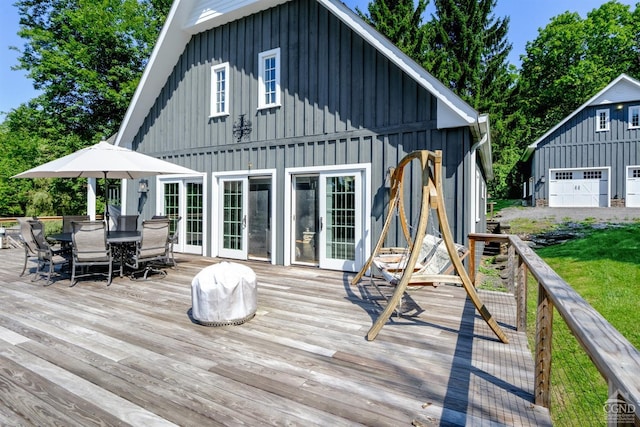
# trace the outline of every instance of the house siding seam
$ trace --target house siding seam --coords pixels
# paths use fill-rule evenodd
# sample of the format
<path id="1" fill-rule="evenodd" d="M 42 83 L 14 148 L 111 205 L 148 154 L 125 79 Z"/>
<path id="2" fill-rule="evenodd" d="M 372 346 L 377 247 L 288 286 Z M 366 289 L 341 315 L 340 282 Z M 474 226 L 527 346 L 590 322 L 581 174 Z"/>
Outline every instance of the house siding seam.
<path id="1" fill-rule="evenodd" d="M 385 180 L 389 167 L 394 167 L 405 154 L 417 149 L 443 150 L 445 201 L 455 240 L 465 243 L 473 208 L 466 206 L 469 178 L 463 171 L 473 169 L 468 153 L 473 141 L 469 128 L 436 130 L 437 101 L 431 94 L 315 1 L 298 0 L 286 3 L 193 36 L 183 52 L 133 142 L 133 148 L 144 153 L 154 154 L 206 173 L 208 180 L 213 172 L 255 169 L 275 169 L 277 177 L 275 194 L 284 192 L 284 168 L 363 163 L 371 163 L 372 215 L 372 236 L 379 236 L 384 218 Z M 258 110 L 257 97 L 258 53 L 277 47 L 281 49 L 281 74 L 282 102 L 279 108 Z M 229 62 L 229 116 L 210 118 L 211 65 Z M 233 128 L 242 113 L 251 121 L 252 132 L 240 142 L 234 137 Z M 419 200 L 412 200 L 408 213 L 412 222 L 416 224 Z M 415 172 L 406 190 L 416 194 L 418 176 Z M 276 220 L 278 229 L 282 230 L 284 210 L 279 206 Z M 154 196 L 150 190 L 145 210 L 155 206 Z M 278 263 L 283 261 L 283 248 L 278 246 L 275 256 Z M 207 221 L 212 222 L 217 213 L 211 212 Z M 205 251 L 211 253 L 210 241 Z"/>

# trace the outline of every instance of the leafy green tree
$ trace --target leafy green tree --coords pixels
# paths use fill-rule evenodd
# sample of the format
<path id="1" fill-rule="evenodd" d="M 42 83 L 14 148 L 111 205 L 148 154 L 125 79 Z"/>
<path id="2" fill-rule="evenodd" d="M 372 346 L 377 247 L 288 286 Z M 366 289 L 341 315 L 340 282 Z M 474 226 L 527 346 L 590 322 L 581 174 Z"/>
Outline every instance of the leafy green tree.
<path id="1" fill-rule="evenodd" d="M 70 153 L 111 135 L 116 131 L 123 117 L 172 2 L 168 0 L 19 0 L 15 3 L 20 15 L 20 35 L 25 41 L 23 47 L 14 47 L 19 53 L 19 63 L 14 69 L 24 69 L 41 95 L 9 113 L 0 128 L 0 148 L 5 155 L 0 159 L 0 215 L 54 215 L 79 213 L 85 210 L 86 181 L 71 179 L 13 179 L 9 177 L 27 169 Z"/>
<path id="2" fill-rule="evenodd" d="M 422 22 L 422 16 L 430 0 L 419 0 L 416 6 L 412 0 L 374 0 L 368 4 L 368 16 L 356 7 L 356 12 L 368 23 L 385 36 L 405 53 L 419 63 L 423 62 L 425 53 L 426 29 Z"/>
<path id="3" fill-rule="evenodd" d="M 616 1 L 610 1 L 588 13 L 586 19 L 582 19 L 578 14 L 567 12 L 553 18 L 547 26 L 539 31 L 537 38 L 527 44 L 518 83 L 518 94 L 523 112 L 528 118 L 528 124 L 532 130 L 532 139 L 523 141 L 523 148 L 545 132 L 581 105 L 623 72 L 636 77 L 640 76 L 640 10 L 631 11 L 630 6 L 621 4 Z"/>
<path id="4" fill-rule="evenodd" d="M 87 141 L 95 139 L 97 135 L 109 136 L 116 131 L 136 87 L 165 16 L 157 12 L 156 7 L 166 7 L 166 1 L 155 2 L 131 0 L 17 0 L 16 5 L 21 16 L 19 35 L 27 41 L 20 52 L 18 69 L 25 70 L 34 83 L 34 87 L 42 92 L 41 105 L 46 114 L 54 116 L 63 123 L 67 130 L 80 136 Z"/>
<path id="5" fill-rule="evenodd" d="M 82 212 L 86 204 L 86 181 L 73 179 L 16 179 L 10 177 L 34 166 L 65 154 L 65 148 L 79 149 L 84 145 L 78 136 L 65 133 L 60 123 L 49 117 L 41 110 L 27 104 L 11 111 L 0 127 L 0 152 L 4 153 L 0 166 L 0 216 L 43 215 L 55 215 Z"/>

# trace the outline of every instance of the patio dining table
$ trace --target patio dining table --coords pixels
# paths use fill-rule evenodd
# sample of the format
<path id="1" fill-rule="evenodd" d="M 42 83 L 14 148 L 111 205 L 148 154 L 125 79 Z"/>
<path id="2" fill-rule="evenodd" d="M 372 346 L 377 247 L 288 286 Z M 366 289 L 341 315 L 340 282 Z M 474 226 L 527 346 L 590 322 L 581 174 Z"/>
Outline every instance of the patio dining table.
<path id="1" fill-rule="evenodd" d="M 141 231 L 109 231 L 107 235 L 107 242 L 113 247 L 114 253 L 114 259 L 118 259 L 120 268 L 120 277 L 123 276 L 126 256 L 129 250 L 132 250 L 134 245 L 141 240 Z M 60 233 L 52 234 L 47 237 L 62 243 L 72 244 L 72 233 Z"/>

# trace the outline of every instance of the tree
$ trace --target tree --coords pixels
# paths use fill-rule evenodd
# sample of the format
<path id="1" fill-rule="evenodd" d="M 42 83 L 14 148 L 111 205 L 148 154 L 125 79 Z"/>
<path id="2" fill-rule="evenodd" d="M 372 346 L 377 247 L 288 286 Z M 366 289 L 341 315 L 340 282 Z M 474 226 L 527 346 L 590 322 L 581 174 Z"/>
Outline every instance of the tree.
<path id="1" fill-rule="evenodd" d="M 15 3 L 20 13 L 20 36 L 26 41 L 21 48 L 13 48 L 20 53 L 18 68 L 26 71 L 41 95 L 9 113 L 0 128 L 0 149 L 3 153 L 0 163 L 0 215 L 44 215 L 77 214 L 85 209 L 86 188 L 84 180 L 56 179 L 18 180 L 10 177 L 29 168 L 75 151 L 114 133 L 123 117 L 171 4 L 171 0 L 19 0 Z"/>
<path id="2" fill-rule="evenodd" d="M 422 16 L 430 0 L 418 0 L 418 4 L 414 7 L 414 0 L 375 0 L 368 4 L 368 16 L 356 7 L 356 12 L 367 22 L 418 63 L 422 63 L 424 59 L 426 38 L 425 33 L 426 30 L 422 23 Z"/>
<path id="3" fill-rule="evenodd" d="M 71 132 L 81 136 L 86 142 L 95 139 L 96 135 L 109 136 L 116 130 L 136 87 L 165 16 L 155 8 L 167 8 L 167 1 L 107 0 L 18 0 L 16 4 L 21 17 L 19 35 L 27 41 L 20 52 L 18 69 L 25 70 L 34 83 L 34 87 L 44 93 L 39 100 L 44 113 L 56 117 Z"/>
<path id="4" fill-rule="evenodd" d="M 496 18 L 491 14 L 497 0 L 435 0 L 436 12 L 429 24 L 431 28 L 428 53 L 425 66 L 433 75 L 446 84 L 457 94 L 478 110 L 491 113 L 504 103 L 505 97 L 509 92 L 512 79 L 509 74 L 507 60 L 511 47 L 506 38 L 509 21 L 508 17 Z"/>
<path id="5" fill-rule="evenodd" d="M 526 54 L 523 61 L 518 84 L 518 95 L 521 101 L 522 110 L 532 130 L 532 139 L 523 142 L 530 143 L 572 112 L 623 72 L 636 77 L 640 76 L 640 10 L 630 11 L 630 6 L 621 4 L 616 1 L 610 1 L 588 13 L 586 19 L 581 19 L 578 14 L 567 12 L 556 17 L 544 28 L 540 30 L 536 39 L 526 44 Z"/>

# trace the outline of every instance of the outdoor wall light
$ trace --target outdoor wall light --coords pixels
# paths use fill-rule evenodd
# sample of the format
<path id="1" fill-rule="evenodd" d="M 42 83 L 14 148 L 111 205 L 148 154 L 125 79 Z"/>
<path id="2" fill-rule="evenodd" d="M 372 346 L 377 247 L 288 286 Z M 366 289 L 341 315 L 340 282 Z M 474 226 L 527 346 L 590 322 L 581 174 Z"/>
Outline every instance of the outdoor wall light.
<path id="1" fill-rule="evenodd" d="M 139 185 L 138 192 L 141 193 L 147 193 L 149 189 L 148 188 L 148 181 L 144 179 L 142 179 L 139 181 Z"/>

